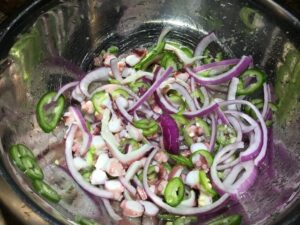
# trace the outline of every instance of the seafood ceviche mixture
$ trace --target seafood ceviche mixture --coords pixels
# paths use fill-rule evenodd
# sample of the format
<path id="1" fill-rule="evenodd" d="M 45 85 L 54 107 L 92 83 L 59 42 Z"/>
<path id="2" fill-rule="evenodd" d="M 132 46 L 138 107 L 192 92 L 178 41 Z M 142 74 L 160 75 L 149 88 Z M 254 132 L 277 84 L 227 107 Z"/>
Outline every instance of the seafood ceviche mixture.
<path id="1" fill-rule="evenodd" d="M 44 94 L 39 101 L 36 108 L 37 121 L 43 131 L 49 133 L 63 122 L 66 128 L 65 139 L 65 158 L 68 172 L 81 188 L 92 195 L 101 198 L 108 214 L 116 223 L 127 217 L 156 217 L 164 224 L 177 224 L 202 223 L 197 215 L 208 214 L 226 206 L 228 202 L 238 200 L 241 193 L 245 192 L 256 180 L 259 168 L 267 153 L 268 129 L 272 122 L 272 111 L 276 110 L 276 106 L 271 103 L 270 85 L 266 82 L 266 74 L 254 66 L 252 56 L 243 56 L 239 58 L 228 58 L 227 54 L 219 46 L 219 52 L 210 47 L 218 42 L 216 35 L 211 32 L 203 38 L 194 50 L 177 42 L 169 41 L 166 37 L 171 28 L 164 28 L 155 45 L 149 48 L 138 47 L 120 55 L 116 46 L 112 46 L 94 58 L 94 69 L 86 74 L 81 80 L 68 83 L 56 92 L 51 91 Z M 54 202 L 60 202 L 60 195 L 43 180 L 43 172 L 37 164 L 31 151 L 25 145 L 15 144 L 10 150 L 12 160 L 32 181 L 33 186 L 38 193 L 48 200 Z M 213 220 L 207 224 L 240 224 L 242 219 L 240 215 L 235 214 Z M 78 224 L 98 224 L 90 220 L 83 219 Z M 119 203 L 118 213 L 111 204 Z M 66 105 L 66 98 L 71 98 L 71 104 Z M 257 98 L 260 93 L 263 98 Z"/>

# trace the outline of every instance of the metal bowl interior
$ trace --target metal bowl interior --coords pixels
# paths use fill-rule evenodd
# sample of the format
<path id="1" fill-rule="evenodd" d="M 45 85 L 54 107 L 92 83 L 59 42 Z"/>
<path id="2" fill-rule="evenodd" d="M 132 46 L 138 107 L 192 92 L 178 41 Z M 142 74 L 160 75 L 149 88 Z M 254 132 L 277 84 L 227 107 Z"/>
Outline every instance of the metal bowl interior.
<path id="1" fill-rule="evenodd" d="M 275 100 L 283 102 L 276 113 L 272 130 L 274 138 L 269 144 L 269 153 L 261 169 L 259 178 L 252 188 L 241 196 L 239 203 L 231 204 L 229 208 L 222 210 L 219 214 L 228 214 L 235 212 L 244 214 L 244 224 L 274 224 L 296 207 L 299 203 L 300 163 L 300 143 L 298 138 L 300 134 L 299 93 L 300 84 L 299 67 L 285 73 L 285 83 L 282 83 L 280 68 L 287 65 L 287 55 L 299 48 L 300 22 L 271 1 L 205 0 L 188 0 L 184 2 L 177 0 L 154 0 L 150 1 L 136 0 L 75 0 L 47 1 L 39 0 L 32 3 L 16 17 L 5 24 L 4 29 L 0 30 L 0 132 L 1 173 L 11 186 L 34 208 L 53 224 L 72 224 L 76 213 L 86 217 L 93 217 L 104 224 L 112 223 L 101 206 L 97 212 L 91 207 L 100 203 L 80 205 L 67 202 L 57 205 L 47 203 L 32 191 L 30 182 L 17 171 L 11 163 L 7 154 L 10 144 L 23 143 L 32 148 L 41 166 L 47 171 L 46 180 L 54 186 L 58 186 L 59 176 L 52 167 L 53 162 L 64 162 L 64 128 L 60 127 L 50 134 L 43 133 L 38 126 L 35 117 L 35 105 L 40 96 L 47 90 L 57 90 L 61 85 L 78 78 L 89 69 L 94 55 L 111 45 L 117 45 L 123 53 L 136 46 L 149 46 L 154 43 L 165 25 L 170 25 L 173 29 L 168 38 L 182 42 L 193 48 L 204 35 L 214 30 L 219 38 L 220 44 L 230 51 L 233 56 L 252 55 L 256 66 L 267 71 L 269 81 L 274 85 Z M 253 29 L 242 22 L 240 13 L 245 6 L 254 9 L 260 16 L 259 21 Z M 140 220 L 131 220 L 135 224 L 139 224 Z M 74 184 L 75 189 L 79 191 L 79 187 Z M 208 214 L 203 220 L 211 218 Z M 292 78 L 298 72 L 298 77 Z"/>

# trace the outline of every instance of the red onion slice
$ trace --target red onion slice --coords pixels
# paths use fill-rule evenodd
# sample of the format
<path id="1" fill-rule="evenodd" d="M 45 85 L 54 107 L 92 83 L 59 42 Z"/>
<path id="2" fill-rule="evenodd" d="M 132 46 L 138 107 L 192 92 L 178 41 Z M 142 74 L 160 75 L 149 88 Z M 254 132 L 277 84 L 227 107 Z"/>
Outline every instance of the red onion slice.
<path id="1" fill-rule="evenodd" d="M 229 66 L 236 65 L 241 60 L 239 59 L 226 59 L 228 60 L 223 60 L 219 62 L 215 62 L 199 66 L 198 66 L 192 70 L 196 73 L 199 72 L 203 72 L 212 69 L 220 69 L 220 67 L 223 71 L 224 67 L 229 68 Z"/>
<path id="2" fill-rule="evenodd" d="M 120 113 L 123 117 L 125 119 L 129 122 L 132 122 L 133 120 L 133 116 L 130 115 L 122 105 L 121 100 L 119 97 L 117 98 L 116 98 L 115 102 L 118 109 Z"/>
<path id="3" fill-rule="evenodd" d="M 248 190 L 248 188 L 252 186 L 256 179 L 257 175 L 257 169 L 254 164 L 253 160 L 248 161 L 240 163 L 234 166 L 223 182 L 223 184 L 229 193 L 230 193 L 237 197 L 237 195 Z"/>
<path id="4" fill-rule="evenodd" d="M 71 93 L 73 99 L 78 100 L 76 101 L 81 102 L 85 99 L 85 95 L 81 92 L 79 85 L 78 84 L 75 88 L 74 90 L 73 88 L 72 95 Z"/>
<path id="5" fill-rule="evenodd" d="M 239 81 L 239 79 L 235 77 L 231 80 L 229 87 L 227 98 L 227 100 L 235 100 L 236 98 L 236 94 L 237 88 Z M 228 108 L 230 110 L 237 110 L 236 106 L 234 105 L 229 105 Z"/>
<path id="6" fill-rule="evenodd" d="M 239 142 L 242 141 L 242 135 L 243 137 L 242 130 L 242 129 L 239 122 L 235 117 L 229 116 L 228 118 L 229 122 L 235 130 L 237 135 L 236 138 L 235 142 Z"/>
<path id="7" fill-rule="evenodd" d="M 135 196 L 137 192 L 136 188 L 132 186 L 129 182 L 130 181 L 127 181 L 122 175 L 121 177 L 120 175 L 119 180 L 126 189 L 134 196 Z"/>
<path id="8" fill-rule="evenodd" d="M 184 112 L 183 115 L 190 119 L 198 116 L 201 117 L 208 115 L 214 111 L 219 107 L 218 103 L 214 102 L 212 103 L 207 106 L 195 111 L 189 112 Z"/>
<path id="9" fill-rule="evenodd" d="M 121 218 L 114 210 L 109 200 L 107 199 L 102 199 L 103 203 L 104 206 L 106 210 L 109 215 L 114 221 L 118 221 L 122 220 L 122 216 Z"/>
<path id="10" fill-rule="evenodd" d="M 121 153 L 119 149 L 118 148 L 118 143 L 115 139 L 114 135 L 110 132 L 109 133 L 108 124 L 110 116 L 110 110 L 106 109 L 103 114 L 101 131 L 101 135 L 105 141 L 112 155 L 119 160 L 122 164 L 126 164 L 128 165 L 137 160 L 141 158 L 149 151 L 153 148 L 153 146 L 149 144 L 145 144 L 141 147 L 138 149 L 134 151 L 132 151 L 126 154 Z"/>
<path id="11" fill-rule="evenodd" d="M 266 154 L 267 148 L 268 137 L 268 133 L 264 119 L 258 109 L 251 103 L 247 101 L 243 100 L 231 100 L 233 101 L 228 101 L 220 102 L 219 104 L 222 106 L 227 106 L 233 104 L 239 104 L 248 105 L 255 113 L 260 123 L 260 124 L 262 131 L 262 144 L 261 149 L 258 155 L 255 159 L 254 162 L 255 166 L 258 166 L 263 160 Z"/>
<path id="12" fill-rule="evenodd" d="M 210 213 L 217 210 L 223 206 L 224 207 L 228 199 L 229 195 L 227 194 L 222 195 L 221 198 L 209 205 L 201 207 L 189 207 L 181 208 L 177 207 L 172 207 L 167 204 L 163 202 L 163 200 L 151 191 L 149 185 L 148 186 L 147 172 L 150 164 L 153 158 L 157 152 L 157 150 L 155 150 L 151 152 L 152 153 L 148 156 L 143 172 L 143 182 L 144 188 L 147 194 L 154 203 L 160 207 L 171 213 L 179 215 L 188 215 L 201 214 Z"/>
<path id="13" fill-rule="evenodd" d="M 164 27 L 160 34 L 158 39 L 157 44 L 159 44 L 163 41 L 166 36 L 171 30 L 173 28 L 169 27 Z"/>
<path id="14" fill-rule="evenodd" d="M 228 71 L 222 74 L 212 77 L 202 77 L 197 75 L 192 69 L 188 68 L 186 68 L 186 70 L 195 80 L 197 82 L 203 85 L 215 85 L 220 84 L 226 82 L 230 80 L 234 77 L 239 76 L 242 72 L 246 70 L 252 61 L 252 58 L 248 56 L 243 56 L 240 60 L 238 64 L 233 67 Z"/>
<path id="15" fill-rule="evenodd" d="M 191 78 L 191 90 L 193 94 L 196 90 L 196 86 L 194 78 Z M 195 95 L 193 98 L 196 108 L 199 109 L 201 108 L 197 98 Z"/>
<path id="16" fill-rule="evenodd" d="M 159 117 L 160 126 L 162 130 L 162 132 L 164 147 L 167 151 L 173 154 L 179 154 L 179 139 L 180 133 L 176 122 L 171 116 L 164 114 Z"/>
<path id="17" fill-rule="evenodd" d="M 223 156 L 227 155 L 228 153 L 244 147 L 244 143 L 242 142 L 235 142 L 235 143 L 228 145 L 218 151 L 219 152 L 215 155 L 213 163 L 210 169 L 210 173 L 212 180 L 212 182 L 217 191 L 221 194 L 229 192 L 220 179 L 218 175 L 217 167 L 221 160 Z"/>
<path id="18" fill-rule="evenodd" d="M 80 82 L 80 89 L 83 94 L 88 97 L 91 97 L 91 95 L 89 92 L 89 86 L 92 82 L 97 81 L 107 81 L 109 78 L 109 72 L 111 72 L 111 69 L 106 67 L 102 67 L 88 73 Z"/>
<path id="19" fill-rule="evenodd" d="M 89 148 L 92 141 L 92 135 L 89 131 L 86 125 L 86 122 L 83 117 L 80 111 L 75 107 L 71 106 L 70 109 L 70 111 L 73 115 L 77 124 L 82 132 L 83 140 L 80 150 L 80 154 L 83 155 L 85 155 L 87 152 Z"/>
<path id="20" fill-rule="evenodd" d="M 186 102 L 188 106 L 191 111 L 195 111 L 196 109 L 195 103 L 194 102 L 190 94 L 187 90 L 186 88 L 181 85 L 177 83 L 173 83 L 172 85 L 172 89 L 173 89 L 180 93 L 186 101 Z"/>
<path id="21" fill-rule="evenodd" d="M 211 134 L 209 147 L 209 151 L 212 152 L 214 150 L 216 139 L 217 130 L 217 126 L 216 119 L 214 114 L 212 114 L 210 115 L 211 123 Z"/>
<path id="22" fill-rule="evenodd" d="M 69 83 L 68 83 L 62 87 L 61 87 L 57 93 L 58 94 L 54 97 L 53 101 L 57 101 L 60 96 L 66 91 L 71 88 L 77 86 L 79 83 L 79 81 L 74 81 Z"/>
<path id="23" fill-rule="evenodd" d="M 71 175 L 78 184 L 86 191 L 93 195 L 104 198 L 108 198 L 113 199 L 114 197 L 112 193 L 94 186 L 85 181 L 81 175 L 76 169 L 74 165 L 72 153 L 72 149 L 75 133 L 77 129 L 77 126 L 73 124 L 71 127 L 66 139 L 65 146 L 65 152 L 66 162 Z"/>
<path id="24" fill-rule="evenodd" d="M 223 112 L 219 106 L 216 110 L 216 112 L 218 116 L 218 117 L 222 122 L 223 123 L 227 125 L 229 125 L 229 121 L 225 114 Z"/>
<path id="25" fill-rule="evenodd" d="M 118 68 L 118 62 L 119 62 L 118 58 L 113 58 L 112 60 L 111 58 L 110 64 L 111 70 L 113 75 L 115 79 L 121 82 L 122 82 L 123 78 L 122 80 L 121 74 Z"/>
<path id="26" fill-rule="evenodd" d="M 234 115 L 237 115 L 245 119 L 246 121 L 255 126 L 254 131 L 254 135 L 251 135 L 250 138 L 250 143 L 247 149 L 240 153 L 240 160 L 243 161 L 247 161 L 252 159 L 256 157 L 259 153 L 261 149 L 262 143 L 262 133 L 260 128 L 256 121 L 246 114 L 240 112 L 232 111 L 226 111 L 226 113 Z"/>
<path id="27" fill-rule="evenodd" d="M 133 104 L 128 111 L 131 112 L 133 112 L 135 110 L 145 102 L 156 90 L 163 81 L 173 72 L 173 68 L 171 67 L 170 67 L 157 79 L 156 79 L 152 86 L 148 89 L 146 93 Z"/>
<path id="28" fill-rule="evenodd" d="M 208 46 L 210 43 L 215 42 L 218 40 L 214 32 L 212 32 L 210 33 L 203 38 L 202 39 L 197 46 L 194 53 L 194 56 L 202 56 L 204 52 L 204 51 Z M 201 64 L 201 61 L 196 61 L 196 64 L 199 65 Z"/>

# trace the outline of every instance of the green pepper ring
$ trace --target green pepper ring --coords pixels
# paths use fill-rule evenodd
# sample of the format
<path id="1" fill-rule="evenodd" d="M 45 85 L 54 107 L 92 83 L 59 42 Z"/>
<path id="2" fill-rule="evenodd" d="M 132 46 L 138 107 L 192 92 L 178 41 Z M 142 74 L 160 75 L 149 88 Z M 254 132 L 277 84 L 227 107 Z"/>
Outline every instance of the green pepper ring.
<path id="1" fill-rule="evenodd" d="M 238 84 L 237 91 L 236 90 L 237 95 L 248 95 L 253 93 L 262 87 L 266 79 L 266 77 L 265 73 L 260 70 L 256 69 L 247 69 L 241 76 L 240 75 L 241 79 Z M 256 82 L 251 84 L 247 87 L 246 88 L 243 82 L 243 79 L 247 77 L 254 77 L 256 78 Z"/>
<path id="2" fill-rule="evenodd" d="M 63 113 L 65 103 L 65 99 L 63 95 L 61 95 L 55 103 L 55 107 L 52 111 L 50 121 L 49 119 L 49 115 L 47 115 L 47 113 L 45 109 L 45 106 L 50 103 L 57 93 L 52 91 L 44 94 L 40 99 L 37 105 L 36 110 L 36 115 L 38 123 L 41 128 L 44 132 L 48 133 L 55 129 Z"/>
<path id="3" fill-rule="evenodd" d="M 195 155 L 199 154 L 203 156 L 208 164 L 208 165 L 210 168 L 213 162 L 213 157 L 210 152 L 204 149 L 199 149 L 201 150 L 198 150 L 192 153 L 191 157 L 193 157 Z"/>
<path id="4" fill-rule="evenodd" d="M 182 180 L 178 177 L 173 177 L 168 183 L 164 191 L 164 198 L 167 204 L 173 207 L 174 207 L 178 206 L 183 199 L 184 197 L 185 190 L 185 186 Z"/>

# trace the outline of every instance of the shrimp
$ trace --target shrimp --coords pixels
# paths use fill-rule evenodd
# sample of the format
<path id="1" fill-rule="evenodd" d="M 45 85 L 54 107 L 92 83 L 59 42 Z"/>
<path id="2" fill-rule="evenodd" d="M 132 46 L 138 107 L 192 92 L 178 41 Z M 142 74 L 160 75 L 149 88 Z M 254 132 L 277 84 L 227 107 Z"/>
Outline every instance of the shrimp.
<path id="1" fill-rule="evenodd" d="M 114 177 L 125 175 L 125 170 L 122 164 L 115 158 L 110 158 L 107 163 L 106 166 L 105 171 L 110 175 Z"/>
<path id="2" fill-rule="evenodd" d="M 123 210 L 123 214 L 124 216 L 133 217 L 141 217 L 143 215 L 144 211 L 144 207 L 140 202 L 131 200 L 126 200 L 122 201 L 121 205 L 120 205 Z"/>

